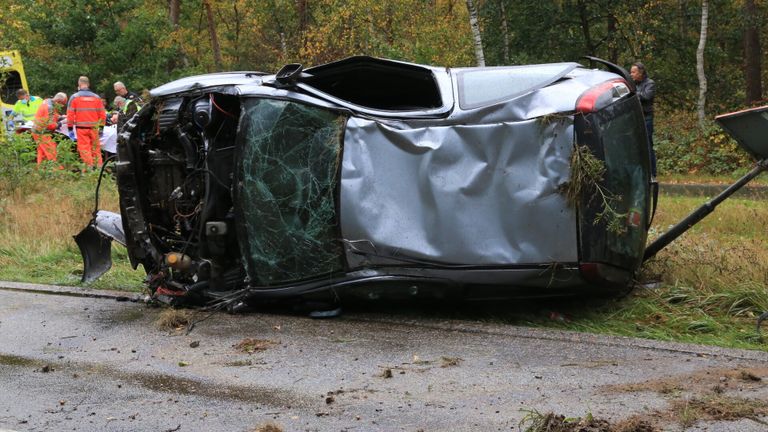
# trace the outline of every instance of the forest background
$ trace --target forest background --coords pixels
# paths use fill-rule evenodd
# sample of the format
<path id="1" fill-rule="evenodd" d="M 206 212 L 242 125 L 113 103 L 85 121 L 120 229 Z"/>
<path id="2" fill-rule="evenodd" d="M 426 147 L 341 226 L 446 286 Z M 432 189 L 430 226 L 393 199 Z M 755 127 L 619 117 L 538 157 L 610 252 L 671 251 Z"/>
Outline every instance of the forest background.
<path id="1" fill-rule="evenodd" d="M 93 90 L 113 99 L 113 82 L 121 80 L 133 91 L 147 90 L 181 76 L 227 70 L 255 70 L 273 73 L 286 63 L 301 63 L 307 67 L 355 55 L 368 55 L 442 66 L 513 65 L 580 60 L 585 54 L 600 57 L 628 68 L 634 61 L 642 61 L 657 84 L 656 144 L 662 174 L 684 173 L 737 174 L 748 167 L 747 157 L 711 120 L 717 114 L 765 103 L 763 89 L 768 77 L 761 41 L 768 39 L 768 2 L 761 0 L 498 0 L 402 0 L 387 2 L 376 0 L 166 0 L 68 0 L 60 3 L 38 0 L 5 0 L 0 11 L 0 50 L 21 50 L 32 94 L 48 97 L 58 91 L 73 92 L 78 75 L 90 76 Z M 701 107 L 703 122 L 696 115 Z"/>

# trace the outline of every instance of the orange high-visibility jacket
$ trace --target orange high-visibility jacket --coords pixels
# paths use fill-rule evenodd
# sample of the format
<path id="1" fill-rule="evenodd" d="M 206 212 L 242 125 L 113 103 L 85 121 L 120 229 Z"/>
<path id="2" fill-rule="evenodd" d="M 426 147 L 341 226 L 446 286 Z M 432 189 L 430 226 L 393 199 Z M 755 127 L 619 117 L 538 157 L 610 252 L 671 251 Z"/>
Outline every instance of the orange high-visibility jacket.
<path id="1" fill-rule="evenodd" d="M 58 120 L 60 116 L 54 106 L 55 104 L 51 98 L 45 100 L 36 112 L 34 122 L 34 130 L 39 133 L 46 131 L 52 131 L 56 129 Z"/>
<path id="2" fill-rule="evenodd" d="M 75 127 L 80 128 L 90 128 L 103 127 L 106 122 L 106 113 L 101 98 L 96 94 L 88 90 L 81 90 L 73 95 L 69 102 L 67 110 L 67 124 L 69 128 Z"/>

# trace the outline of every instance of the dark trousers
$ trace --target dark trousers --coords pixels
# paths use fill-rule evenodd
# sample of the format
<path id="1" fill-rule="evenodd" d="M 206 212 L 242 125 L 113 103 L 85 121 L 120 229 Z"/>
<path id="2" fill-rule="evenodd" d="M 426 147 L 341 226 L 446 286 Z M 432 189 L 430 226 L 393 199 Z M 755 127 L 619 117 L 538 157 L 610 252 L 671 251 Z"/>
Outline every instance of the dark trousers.
<path id="1" fill-rule="evenodd" d="M 653 114 L 645 114 L 645 123 L 647 132 L 648 140 L 649 151 L 651 164 L 651 173 L 654 178 L 657 174 L 656 161 L 656 157 L 654 149 L 653 138 L 654 127 L 653 120 Z"/>

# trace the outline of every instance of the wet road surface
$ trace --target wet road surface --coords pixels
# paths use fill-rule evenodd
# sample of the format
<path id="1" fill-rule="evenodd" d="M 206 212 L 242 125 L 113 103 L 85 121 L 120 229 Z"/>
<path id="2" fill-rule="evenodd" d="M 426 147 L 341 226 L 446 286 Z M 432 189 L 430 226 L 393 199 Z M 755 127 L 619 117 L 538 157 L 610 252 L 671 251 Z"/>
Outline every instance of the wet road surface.
<path id="1" fill-rule="evenodd" d="M 636 414 L 658 420 L 668 413 L 674 398 L 693 398 L 719 385 L 723 394 L 768 401 L 768 353 L 544 330 L 458 320 L 395 318 L 368 313 L 348 314 L 334 320 L 313 320 L 299 316 L 263 314 L 236 315 L 196 313 L 197 323 L 191 332 L 162 330 L 155 324 L 163 310 L 131 302 L 0 289 L 0 429 L 21 431 L 64 430 L 91 431 L 250 431 L 271 421 L 286 431 L 462 431 L 516 430 L 526 410 L 551 411 L 573 417 L 590 414 L 616 421 Z M 766 426 L 750 419 L 700 422 L 686 430 L 729 431 L 764 431 Z M 674 420 L 668 420 L 666 430 L 682 430 Z M 6 287 L 29 287 L 22 284 L 0 284 Z M 744 370 L 758 379 L 744 379 Z"/>

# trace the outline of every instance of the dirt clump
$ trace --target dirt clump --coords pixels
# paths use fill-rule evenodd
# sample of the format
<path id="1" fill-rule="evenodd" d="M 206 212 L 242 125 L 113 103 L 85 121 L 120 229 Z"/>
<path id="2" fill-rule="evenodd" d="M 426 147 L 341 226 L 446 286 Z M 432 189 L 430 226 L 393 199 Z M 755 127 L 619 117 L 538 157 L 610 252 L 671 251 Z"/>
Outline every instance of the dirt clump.
<path id="1" fill-rule="evenodd" d="M 175 330 L 177 331 L 187 327 L 190 323 L 192 318 L 192 313 L 186 310 L 166 309 L 158 315 L 155 324 L 159 329 L 171 331 Z"/>
<path id="2" fill-rule="evenodd" d="M 463 359 L 458 357 L 450 357 L 445 356 L 441 357 L 441 368 L 445 368 L 452 367 L 460 365 L 463 361 Z"/>
<path id="3" fill-rule="evenodd" d="M 653 432 L 660 431 L 650 421 L 637 416 L 633 416 L 622 421 L 616 422 L 612 429 L 617 432 Z"/>
<path id="4" fill-rule="evenodd" d="M 601 388 L 606 391 L 620 393 L 629 393 L 641 391 L 650 391 L 665 395 L 686 392 L 694 394 L 708 393 L 717 386 L 726 391 L 734 383 L 741 383 L 741 386 L 764 386 L 765 382 L 762 377 L 768 376 L 768 368 L 738 368 L 730 369 L 714 368 L 701 370 L 688 374 L 677 376 L 671 376 L 639 383 L 618 385 L 609 385 Z"/>
<path id="5" fill-rule="evenodd" d="M 232 346 L 238 351 L 246 353 L 251 354 L 258 351 L 264 351 L 280 343 L 279 342 L 266 339 L 245 338 L 238 343 Z"/>
<path id="6" fill-rule="evenodd" d="M 519 425 L 521 431 L 528 432 L 655 432 L 659 430 L 648 421 L 635 417 L 613 424 L 607 420 L 594 417 L 590 415 L 583 418 L 567 418 L 562 415 L 557 415 L 553 413 L 542 414 L 534 411 L 525 416 Z"/>
<path id="7" fill-rule="evenodd" d="M 284 432 L 284 429 L 280 426 L 274 423 L 266 423 L 268 424 L 261 425 L 254 429 L 252 432 Z"/>

